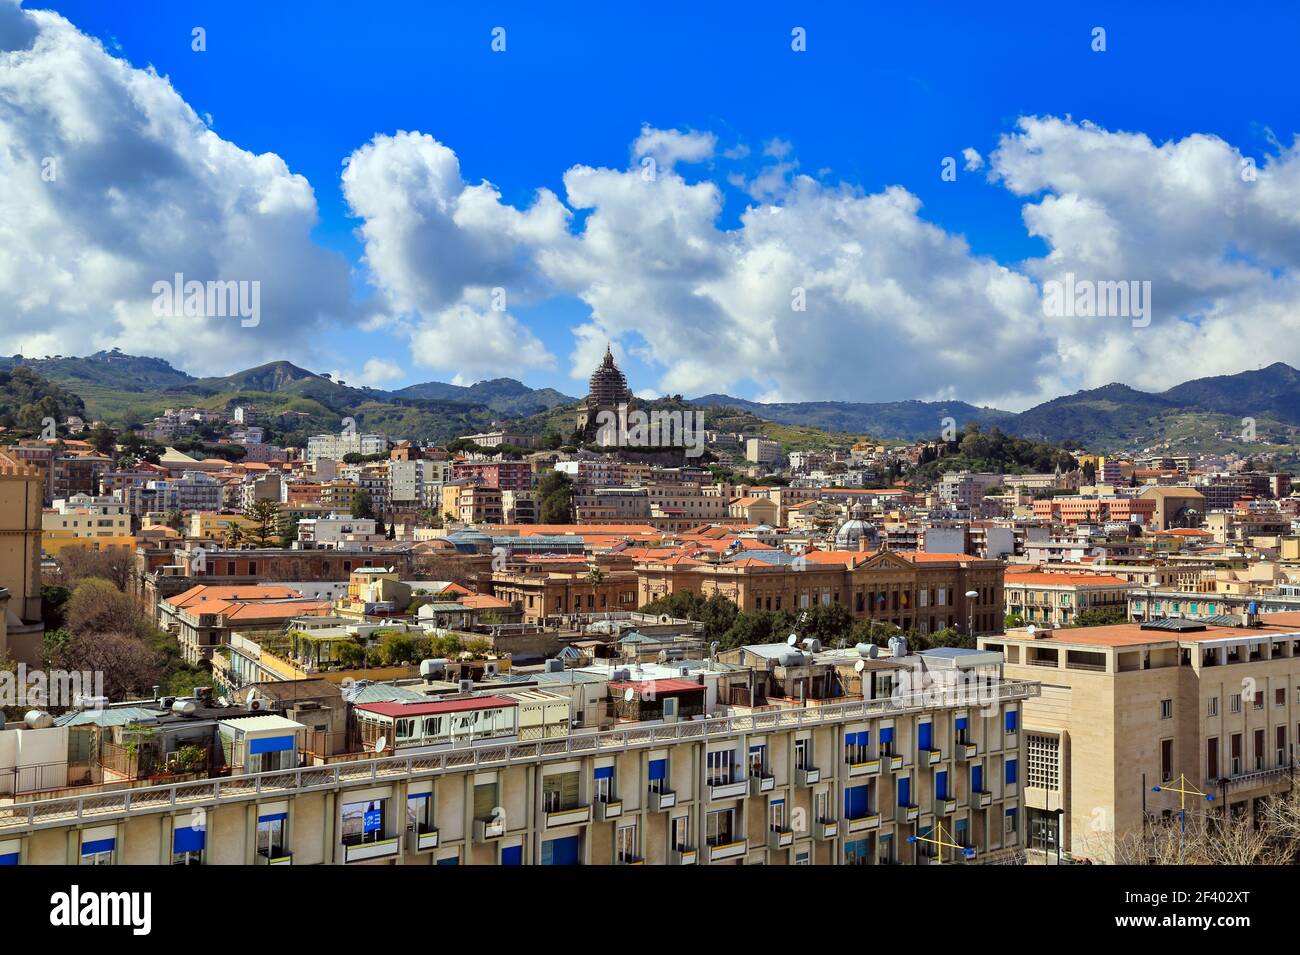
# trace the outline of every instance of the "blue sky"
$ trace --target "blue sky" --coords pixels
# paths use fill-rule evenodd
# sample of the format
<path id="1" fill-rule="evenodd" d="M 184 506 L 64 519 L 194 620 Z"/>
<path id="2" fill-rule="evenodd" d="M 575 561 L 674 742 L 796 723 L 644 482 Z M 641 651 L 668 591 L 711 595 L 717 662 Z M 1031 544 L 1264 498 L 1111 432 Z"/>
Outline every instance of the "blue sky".
<path id="1" fill-rule="evenodd" d="M 351 262 L 356 296 L 371 295 L 361 261 L 364 248 L 339 182 L 343 160 L 376 135 L 419 129 L 455 152 L 465 182 L 491 181 L 506 205 L 525 210 L 542 187 L 565 197 L 564 172 L 576 164 L 627 170 L 630 145 L 643 127 L 713 133 L 719 153 L 744 145 L 748 157 L 681 165 L 688 180 L 713 180 L 724 196 L 718 231 L 736 230 L 755 199 L 727 176 L 754 177 L 764 166 L 764 144 L 780 139 L 802 172 L 830 189 L 843 182 L 867 195 L 898 185 L 920 200 L 919 218 L 968 241 L 971 254 L 1011 266 L 1049 254 L 1052 243 L 1029 233 L 1021 213 L 1029 197 L 987 180 L 988 166 L 942 182 L 939 163 L 969 147 L 986 157 L 1023 116 L 1069 117 L 1111 130 L 1144 133 L 1156 144 L 1205 133 L 1263 161 L 1300 128 L 1292 73 L 1300 21 L 1295 5 L 1187 3 L 817 4 L 808 12 L 789 4 L 653 4 L 564 4 L 563 13 L 534 4 L 437 5 L 425 3 L 288 3 L 60 0 L 25 5 L 53 9 L 135 67 L 153 66 L 222 139 L 252 153 L 275 153 L 313 186 L 321 217 L 312 238 Z M 571 374 L 575 327 L 589 321 L 591 308 L 578 293 L 557 289 L 511 311 L 556 358 L 550 367 L 501 367 L 498 373 L 574 393 L 582 390 Z M 355 369 L 365 357 L 384 358 L 402 370 L 385 387 L 452 377 L 451 370 L 422 367 L 410 361 L 411 340 L 343 322 L 326 328 L 314 343 L 316 368 Z M 934 388 L 914 380 L 897 383 L 911 393 L 818 389 L 815 377 L 802 383 L 732 374 L 724 385 L 745 396 L 898 399 L 970 391 L 969 380 L 936 370 Z M 656 390 L 674 381 L 661 361 L 626 322 L 617 328 L 634 388 Z M 1016 402 L 1091 382 L 1077 367 L 1054 377 L 1039 355 L 1025 372 L 1038 382 L 1019 399 L 992 385 L 981 396 Z M 807 29 L 807 53 L 789 49 L 794 26 Z M 507 52 L 492 53 L 490 30 L 506 28 Z M 207 52 L 191 51 L 191 28 L 206 29 Z M 1095 26 L 1106 29 L 1106 52 L 1089 48 Z M 1069 351 L 1054 343 L 1044 349 L 1060 362 Z M 891 347 L 876 329 L 876 348 Z"/>

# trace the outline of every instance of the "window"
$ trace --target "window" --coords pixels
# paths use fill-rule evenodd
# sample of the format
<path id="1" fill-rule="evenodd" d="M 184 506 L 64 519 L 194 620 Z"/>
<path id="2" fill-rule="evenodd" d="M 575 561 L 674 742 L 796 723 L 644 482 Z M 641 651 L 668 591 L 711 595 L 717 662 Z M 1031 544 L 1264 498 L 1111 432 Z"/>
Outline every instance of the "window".
<path id="1" fill-rule="evenodd" d="M 498 797 L 498 786 L 496 781 L 475 784 L 474 790 L 474 818 L 482 820 L 493 820 L 497 818 L 499 808 Z"/>
<path id="2" fill-rule="evenodd" d="M 856 765 L 867 762 L 869 758 L 869 733 L 864 731 L 845 734 L 845 758 L 847 763 Z"/>
<path id="3" fill-rule="evenodd" d="M 1160 700 L 1160 718 L 1163 720 L 1172 719 L 1173 715 L 1173 703 L 1172 699 Z"/>
<path id="4" fill-rule="evenodd" d="M 638 830 L 634 816 L 629 824 L 618 826 L 616 838 L 616 845 L 617 861 L 622 864 L 639 860 L 638 843 Z"/>
<path id="5" fill-rule="evenodd" d="M 407 830 L 416 833 L 427 833 L 432 831 L 432 804 L 431 793 L 408 794 L 407 803 Z"/>
<path id="6" fill-rule="evenodd" d="M 1172 779 L 1173 757 L 1173 739 L 1164 739 L 1160 741 L 1160 777 L 1162 782 L 1167 782 Z"/>
<path id="7" fill-rule="evenodd" d="M 579 803 L 579 790 L 580 784 L 578 772 L 555 773 L 543 778 L 542 787 L 543 807 L 546 812 L 554 812 L 577 808 Z"/>
<path id="8" fill-rule="evenodd" d="M 1004 818 L 1004 834 L 1008 836 L 1012 836 L 1018 832 L 1018 812 L 1016 808 L 1008 808 L 1005 813 Z"/>
<path id="9" fill-rule="evenodd" d="M 861 866 L 870 864 L 870 851 L 868 838 L 845 842 L 845 864 L 852 866 Z"/>
<path id="10" fill-rule="evenodd" d="M 1275 730 L 1276 765 L 1283 766 L 1287 764 L 1287 729 L 1285 725 L 1278 725 Z"/>
<path id="11" fill-rule="evenodd" d="M 648 784 L 650 792 L 662 793 L 667 791 L 668 767 L 668 761 L 666 757 L 659 759 L 650 759 L 648 767 Z"/>
<path id="12" fill-rule="evenodd" d="M 689 847 L 690 815 L 675 816 L 671 821 L 670 842 L 671 848 L 677 851 L 686 851 Z"/>
<path id="13" fill-rule="evenodd" d="M 1285 705 L 1285 688 L 1279 688 L 1275 690 L 1275 705 L 1280 706 Z"/>
<path id="14" fill-rule="evenodd" d="M 785 827 L 785 802 L 783 798 L 774 798 L 769 801 L 768 812 L 768 823 L 770 831 L 782 831 Z"/>
<path id="15" fill-rule="evenodd" d="M 1265 744 L 1265 732 L 1262 728 L 1254 730 L 1254 737 L 1253 741 L 1254 745 L 1254 767 L 1257 771 L 1264 769 L 1266 765 Z"/>
<path id="16" fill-rule="evenodd" d="M 811 738 L 801 738 L 795 740 L 794 747 L 794 752 L 795 768 L 799 770 L 804 770 L 813 768 L 811 760 Z"/>
<path id="17" fill-rule="evenodd" d="M 733 773 L 735 761 L 735 753 L 733 749 L 709 751 L 706 758 L 706 780 L 708 785 L 714 786 L 727 784 L 733 781 Z"/>
<path id="18" fill-rule="evenodd" d="M 706 816 L 706 841 L 708 845 L 714 847 L 732 844 L 735 840 L 734 836 L 735 828 L 735 810 L 731 808 L 709 812 Z"/>
<path id="19" fill-rule="evenodd" d="M 344 845 L 354 845 L 377 842 L 383 839 L 387 820 L 387 799 L 378 799 L 345 804 L 342 809 L 342 841 Z"/>
<path id="20" fill-rule="evenodd" d="M 871 815 L 869 805 L 869 785 L 863 785 L 846 787 L 844 791 L 845 818 L 851 820 L 860 819 Z"/>
<path id="21" fill-rule="evenodd" d="M 287 813 L 274 813 L 258 817 L 257 850 L 259 855 L 269 859 L 282 858 L 287 854 L 285 850 L 285 826 L 287 819 Z"/>
<path id="22" fill-rule="evenodd" d="M 830 795 L 828 791 L 819 791 L 813 795 L 813 810 L 815 821 L 830 821 L 832 817 L 829 811 L 830 799 Z"/>
<path id="23" fill-rule="evenodd" d="M 767 775 L 767 759 L 766 761 L 767 747 L 764 745 L 754 745 L 749 747 L 749 754 L 748 769 L 750 777 L 763 777 Z"/>
<path id="24" fill-rule="evenodd" d="M 1026 740 L 1027 771 L 1026 778 L 1026 785 L 1035 788 L 1041 788 L 1053 791 L 1059 790 L 1060 785 L 1059 764 L 1059 737 L 1029 734 Z"/>
<path id="25" fill-rule="evenodd" d="M 1242 708 L 1242 699 L 1241 694 L 1233 694 L 1230 699 L 1230 712 L 1234 714 L 1240 713 Z"/>
<path id="26" fill-rule="evenodd" d="M 1213 718 L 1218 716 L 1218 697 L 1212 697 L 1208 699 L 1207 708 L 1207 717 Z"/>
<path id="27" fill-rule="evenodd" d="M 176 825 L 173 831 L 173 842 L 172 865 L 202 865 L 204 856 L 206 831 L 202 826 L 195 827 Z"/>
<path id="28" fill-rule="evenodd" d="M 1014 785 L 1018 782 L 1018 763 L 1016 759 L 1006 759 L 1004 766 L 1004 783 L 1009 786 Z"/>
<path id="29" fill-rule="evenodd" d="M 594 801 L 609 803 L 613 797 L 614 767 L 607 767 L 597 768 L 594 773 L 592 792 L 592 797 Z"/>
<path id="30" fill-rule="evenodd" d="M 1231 762 L 1231 775 L 1235 776 L 1240 774 L 1242 770 L 1242 734 L 1232 734 L 1230 741 L 1231 750 L 1230 754 Z"/>

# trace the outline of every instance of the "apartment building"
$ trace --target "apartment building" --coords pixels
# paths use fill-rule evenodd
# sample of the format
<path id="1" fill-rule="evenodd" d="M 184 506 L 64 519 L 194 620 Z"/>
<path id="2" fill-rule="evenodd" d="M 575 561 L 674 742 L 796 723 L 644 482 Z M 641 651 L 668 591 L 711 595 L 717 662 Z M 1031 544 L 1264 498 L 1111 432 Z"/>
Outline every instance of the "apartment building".
<path id="1" fill-rule="evenodd" d="M 1148 623 L 1034 632 L 1018 629 L 980 639 L 980 648 L 1004 653 L 1006 678 L 1041 681 L 1041 696 L 1026 701 L 1023 716 L 1026 770 L 1024 796 L 1030 846 L 1055 852 L 1058 827 L 1062 852 L 1103 861 L 1111 858 L 1117 840 L 1142 832 L 1144 813 L 1167 817 L 1179 808 L 1176 796 L 1152 793 L 1152 787 L 1185 776 L 1190 785 L 1215 798 L 1214 804 L 1198 801 L 1196 812 L 1258 814 L 1263 799 L 1288 789 L 1295 742 L 1300 730 L 1300 612 L 1262 617 L 1222 615 L 1203 620 L 1172 618 Z"/>
<path id="2" fill-rule="evenodd" d="M 456 462 L 451 465 L 450 474 L 452 480 L 467 480 L 491 488 L 502 490 L 527 491 L 533 486 L 533 471 L 531 463 L 527 461 L 470 460 Z"/>
<path id="3" fill-rule="evenodd" d="M 746 460 L 761 465 L 774 465 L 780 461 L 782 450 L 779 442 L 761 438 L 746 438 L 745 445 L 745 452 Z"/>
<path id="4" fill-rule="evenodd" d="M 341 460 L 348 454 L 358 454 L 364 456 L 387 453 L 388 447 L 388 438 L 383 433 L 361 433 L 353 431 L 336 434 L 325 434 L 308 437 L 305 459 L 310 463 L 322 458 Z"/>
<path id="5" fill-rule="evenodd" d="M 1155 499 L 1143 497 L 1139 498 L 1111 496 L 1066 496 L 1034 501 L 1032 506 L 1035 520 L 1046 523 L 1057 523 L 1072 526 L 1082 524 L 1132 523 L 1151 525 L 1159 509 L 1159 504 Z"/>
<path id="6" fill-rule="evenodd" d="M 0 611 L 7 619 L 0 641 L 0 655 L 33 666 L 42 666 L 44 629 L 41 606 L 41 571 L 42 506 L 45 475 L 41 469 L 10 453 L 13 449 L 0 450 L 0 536 L 4 542 L 0 554 Z"/>
<path id="7" fill-rule="evenodd" d="M 1006 613 L 1016 615 L 1026 624 L 1050 627 L 1072 626 L 1079 614 L 1089 610 L 1127 610 L 1127 595 L 1132 583 L 1121 577 L 1090 573 L 1024 572 L 1007 569 L 1004 588 Z"/>
<path id="8" fill-rule="evenodd" d="M 773 864 L 872 865 L 997 862 L 1019 852 L 1021 839 L 1021 707 L 1038 688 L 997 678 L 996 654 L 968 652 L 871 667 L 864 695 L 722 716 L 708 704 L 726 682 L 750 678 L 732 667 L 683 675 L 664 667 L 575 671 L 607 683 L 610 697 L 652 720 L 615 722 L 609 729 L 571 728 L 569 704 L 556 692 L 506 686 L 481 693 L 407 702 L 399 695 L 354 704 L 360 739 L 373 739 L 370 750 L 312 765 L 303 743 L 308 727 L 283 715 L 203 711 L 236 773 L 201 783 L 145 784 L 131 789 L 26 801 L 0 814 L 0 851 L 19 864 L 171 864 L 634 865 Z M 782 678 L 775 669 L 836 669 L 811 654 L 776 662 L 765 680 Z M 939 832 L 969 851 L 955 854 L 925 841 Z M 928 677 L 911 683 L 898 677 L 900 669 Z M 13 730 L 26 735 L 65 730 Z"/>

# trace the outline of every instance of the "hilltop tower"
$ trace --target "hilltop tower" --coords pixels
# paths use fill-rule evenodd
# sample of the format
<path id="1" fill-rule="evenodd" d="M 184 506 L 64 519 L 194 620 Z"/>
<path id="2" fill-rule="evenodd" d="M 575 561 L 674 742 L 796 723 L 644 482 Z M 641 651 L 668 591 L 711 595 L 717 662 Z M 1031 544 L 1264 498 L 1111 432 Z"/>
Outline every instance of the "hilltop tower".
<path id="1" fill-rule="evenodd" d="M 616 364 L 609 344 L 601 363 L 591 376 L 589 384 L 589 393 L 580 406 L 577 418 L 577 431 L 581 433 L 583 443 L 591 443 L 597 440 L 599 412 L 607 411 L 617 414 L 621 404 L 629 410 L 633 409 L 633 397 L 623 373 Z"/>

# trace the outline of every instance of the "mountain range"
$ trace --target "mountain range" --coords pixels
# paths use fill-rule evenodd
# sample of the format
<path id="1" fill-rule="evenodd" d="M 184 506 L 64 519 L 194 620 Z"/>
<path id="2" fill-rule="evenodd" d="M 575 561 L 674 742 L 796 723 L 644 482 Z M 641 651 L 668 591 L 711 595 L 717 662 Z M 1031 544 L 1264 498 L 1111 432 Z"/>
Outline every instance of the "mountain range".
<path id="1" fill-rule="evenodd" d="M 1300 371 L 1280 362 L 1261 369 L 1191 380 L 1162 392 L 1149 393 L 1116 383 L 1059 397 L 1018 413 L 956 401 L 832 402 L 761 403 L 723 394 L 710 394 L 688 400 L 706 411 L 706 420 L 728 420 L 734 411 L 744 419 L 843 435 L 912 440 L 937 436 L 948 417 L 960 428 L 971 422 L 1021 437 L 1102 451 L 1131 450 L 1173 442 L 1211 451 L 1241 444 L 1233 439 L 1251 418 L 1258 438 L 1280 445 L 1291 444 L 1300 432 Z M 86 413 L 120 427 L 144 422 L 166 408 L 186 404 L 223 408 L 242 402 L 255 404 L 266 413 L 289 412 L 295 423 L 280 436 L 284 441 L 314 430 L 333 430 L 342 416 L 352 416 L 360 427 L 406 437 L 439 441 L 506 422 L 527 433 L 560 428 L 577 399 L 550 388 L 534 389 L 512 378 L 497 378 L 466 386 L 440 382 L 425 382 L 390 391 L 349 384 L 281 360 L 225 376 L 199 378 L 175 368 L 163 359 L 128 355 L 114 349 L 83 357 L 0 357 L 0 372 L 21 366 L 84 400 Z"/>

